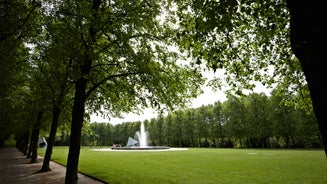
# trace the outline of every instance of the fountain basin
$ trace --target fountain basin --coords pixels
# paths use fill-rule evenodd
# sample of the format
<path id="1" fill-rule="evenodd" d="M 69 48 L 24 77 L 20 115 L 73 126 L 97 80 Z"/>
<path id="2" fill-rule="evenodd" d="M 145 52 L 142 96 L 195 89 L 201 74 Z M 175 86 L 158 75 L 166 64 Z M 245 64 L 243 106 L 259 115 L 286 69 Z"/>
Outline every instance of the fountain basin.
<path id="1" fill-rule="evenodd" d="M 144 147 L 134 146 L 130 146 L 128 147 L 113 147 L 110 149 L 115 150 L 157 150 L 170 149 L 170 147 L 162 146 L 148 146 Z"/>

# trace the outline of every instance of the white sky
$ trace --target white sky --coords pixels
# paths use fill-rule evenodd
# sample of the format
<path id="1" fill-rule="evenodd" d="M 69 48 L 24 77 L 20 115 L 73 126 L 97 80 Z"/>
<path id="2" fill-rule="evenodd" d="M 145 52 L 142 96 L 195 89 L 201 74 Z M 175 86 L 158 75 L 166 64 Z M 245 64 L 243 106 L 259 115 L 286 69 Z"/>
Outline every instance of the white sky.
<path id="1" fill-rule="evenodd" d="M 124 118 L 110 118 L 110 120 L 107 118 L 105 119 L 101 117 L 94 114 L 90 115 L 91 121 L 92 122 L 104 122 L 114 124 L 119 124 L 124 122 L 128 122 L 143 121 L 147 119 L 149 120 L 152 118 L 156 118 L 157 114 L 155 110 L 149 108 L 143 110 L 143 113 L 139 114 L 130 113 L 124 115 Z M 221 90 L 215 91 L 210 87 L 208 87 L 204 85 L 201 89 L 205 92 L 204 93 L 200 95 L 195 99 L 192 100 L 190 106 L 196 108 L 205 105 L 213 104 L 217 101 L 219 101 L 223 102 L 227 99 L 225 93 Z M 270 90 L 265 88 L 262 84 L 258 83 L 256 88 L 252 91 L 258 93 L 263 92 L 267 94 L 271 91 Z M 216 74 L 211 73 L 207 73 L 203 76 L 210 80 L 211 79 L 215 76 L 215 77 L 223 75 L 223 73 L 221 72 L 216 72 Z"/>
<path id="2" fill-rule="evenodd" d="M 147 119 L 149 120 L 152 118 L 158 117 L 154 109 L 148 108 L 143 111 L 143 114 L 139 114 L 141 115 L 130 113 L 131 114 L 126 114 L 123 119 L 115 118 L 105 119 L 99 116 L 94 115 L 96 114 L 91 115 L 91 122 L 109 122 L 112 124 L 117 124 L 125 122 L 143 121 Z M 208 87 L 204 87 L 206 88 L 202 88 L 205 92 L 199 96 L 195 99 L 192 100 L 192 103 L 190 107 L 200 107 L 201 105 L 205 105 L 212 104 L 218 100 L 222 102 L 227 99 L 225 95 L 222 91 L 214 92 Z"/>

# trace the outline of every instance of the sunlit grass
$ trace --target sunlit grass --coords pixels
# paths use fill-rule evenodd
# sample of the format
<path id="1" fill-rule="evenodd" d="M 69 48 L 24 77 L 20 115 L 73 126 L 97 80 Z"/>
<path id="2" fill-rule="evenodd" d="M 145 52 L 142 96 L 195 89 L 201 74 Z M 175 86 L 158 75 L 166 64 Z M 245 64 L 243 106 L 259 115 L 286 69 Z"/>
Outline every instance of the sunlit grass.
<path id="1" fill-rule="evenodd" d="M 147 152 L 107 152 L 93 151 L 87 148 L 83 148 L 80 155 L 79 170 L 109 183 L 148 184 L 174 183 L 183 184 L 181 183 L 189 184 L 196 183 L 200 184 L 217 183 L 283 183 L 293 183 L 295 184 L 302 183 L 327 184 L 327 179 L 326 171 L 327 169 L 327 161 L 322 150 L 291 150 L 257 149 L 191 149 L 187 151 Z M 68 147 L 55 147 L 53 153 L 53 160 L 62 164 L 66 164 Z M 45 152 L 45 150 L 40 150 L 40 153 Z"/>

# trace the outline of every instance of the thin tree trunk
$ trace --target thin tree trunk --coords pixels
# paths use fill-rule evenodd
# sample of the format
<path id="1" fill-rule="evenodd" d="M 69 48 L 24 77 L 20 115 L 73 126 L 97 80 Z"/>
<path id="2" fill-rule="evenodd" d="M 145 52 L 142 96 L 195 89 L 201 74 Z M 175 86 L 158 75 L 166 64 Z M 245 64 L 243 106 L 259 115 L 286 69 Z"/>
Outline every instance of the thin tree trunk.
<path id="1" fill-rule="evenodd" d="M 28 147 L 29 142 L 30 132 L 28 129 L 27 132 L 24 134 L 23 147 L 24 145 L 23 150 L 23 155 L 26 156 L 28 151 L 28 149 L 29 145 Z"/>
<path id="2" fill-rule="evenodd" d="M 42 167 L 40 171 L 41 172 L 46 172 L 51 170 L 49 164 L 51 160 L 51 157 L 53 149 L 55 138 L 57 130 L 59 120 L 60 112 L 61 114 L 61 109 L 57 107 L 56 106 L 53 110 L 53 114 L 51 127 L 49 136 L 48 143 L 46 151 L 44 158 Z"/>
<path id="3" fill-rule="evenodd" d="M 289 137 L 287 134 L 284 138 L 285 139 L 286 147 L 289 148 L 290 148 L 290 144 Z"/>
<path id="4" fill-rule="evenodd" d="M 31 163 L 36 163 L 38 162 L 37 157 L 38 156 L 37 152 L 38 146 L 39 134 L 41 123 L 43 111 L 41 110 L 40 110 L 37 115 L 37 119 L 33 127 L 31 139 L 31 149 L 32 153 L 31 158 Z"/>
<path id="5" fill-rule="evenodd" d="M 4 138 L 0 138 L 0 147 L 1 149 L 4 145 L 5 139 Z"/>
<path id="6" fill-rule="evenodd" d="M 32 145 L 32 137 L 33 131 L 32 133 L 29 140 L 30 140 L 28 144 L 26 158 L 31 158 L 32 150 L 31 143 Z"/>

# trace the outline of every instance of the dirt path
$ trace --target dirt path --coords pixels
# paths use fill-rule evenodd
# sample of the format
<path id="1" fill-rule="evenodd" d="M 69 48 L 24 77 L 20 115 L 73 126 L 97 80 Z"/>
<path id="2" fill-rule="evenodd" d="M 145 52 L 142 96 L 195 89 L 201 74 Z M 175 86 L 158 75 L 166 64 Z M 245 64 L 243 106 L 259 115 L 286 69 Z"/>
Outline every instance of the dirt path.
<path id="1" fill-rule="evenodd" d="M 30 164 L 30 159 L 25 159 L 27 158 L 14 147 L 8 148 L 0 148 L 0 184 L 32 184 L 30 183 L 37 184 L 64 184 L 66 168 L 63 166 L 54 162 L 50 162 L 50 167 L 52 171 L 44 173 L 38 173 L 42 166 L 43 158 L 39 156 L 38 160 L 39 162 L 34 164 Z M 98 181 L 87 176 L 80 174 L 77 176 L 79 177 L 78 182 L 80 184 L 100 184 L 104 182 Z"/>

